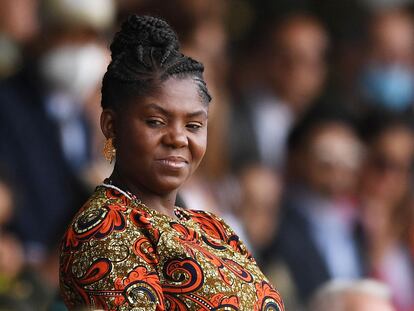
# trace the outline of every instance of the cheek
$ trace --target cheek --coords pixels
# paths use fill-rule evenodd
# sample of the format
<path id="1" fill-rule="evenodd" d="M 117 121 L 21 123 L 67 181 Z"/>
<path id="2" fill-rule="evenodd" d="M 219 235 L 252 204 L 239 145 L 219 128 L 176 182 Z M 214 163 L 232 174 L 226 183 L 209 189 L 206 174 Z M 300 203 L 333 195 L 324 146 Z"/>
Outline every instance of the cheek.
<path id="1" fill-rule="evenodd" d="M 122 139 L 122 149 L 127 161 L 131 161 L 138 158 L 142 159 L 142 160 L 153 153 L 156 146 L 156 142 L 158 138 L 144 128 L 137 126 L 131 126 L 123 128 Z"/>
<path id="2" fill-rule="evenodd" d="M 198 165 L 201 161 L 206 151 L 207 145 L 207 136 L 208 135 L 204 134 L 191 139 L 190 144 L 190 149 L 192 156 L 193 161 L 195 165 Z"/>

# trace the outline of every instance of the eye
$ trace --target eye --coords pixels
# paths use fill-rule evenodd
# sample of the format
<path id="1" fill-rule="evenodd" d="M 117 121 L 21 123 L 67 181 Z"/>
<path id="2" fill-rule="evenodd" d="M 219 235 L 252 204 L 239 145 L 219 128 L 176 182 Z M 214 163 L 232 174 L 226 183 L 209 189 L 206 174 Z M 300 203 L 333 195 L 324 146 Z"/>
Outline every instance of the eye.
<path id="1" fill-rule="evenodd" d="M 146 119 L 146 124 L 150 126 L 150 127 L 154 127 L 154 128 L 163 126 L 165 123 L 160 119 L 148 119 L 147 121 Z"/>
<path id="2" fill-rule="evenodd" d="M 186 125 L 186 128 L 192 131 L 196 131 L 200 129 L 201 127 L 202 129 L 203 124 L 198 122 L 191 122 Z"/>

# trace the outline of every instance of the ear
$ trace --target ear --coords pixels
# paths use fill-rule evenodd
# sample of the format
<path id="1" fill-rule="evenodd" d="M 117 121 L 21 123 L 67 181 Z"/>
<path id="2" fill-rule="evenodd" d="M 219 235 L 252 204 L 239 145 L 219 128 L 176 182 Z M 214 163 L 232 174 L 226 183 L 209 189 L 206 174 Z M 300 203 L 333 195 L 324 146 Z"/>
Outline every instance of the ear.
<path id="1" fill-rule="evenodd" d="M 116 114 L 114 110 L 110 109 L 104 109 L 101 114 L 100 121 L 100 123 L 101 129 L 104 135 L 107 139 L 111 138 L 115 138 L 115 136 Z"/>

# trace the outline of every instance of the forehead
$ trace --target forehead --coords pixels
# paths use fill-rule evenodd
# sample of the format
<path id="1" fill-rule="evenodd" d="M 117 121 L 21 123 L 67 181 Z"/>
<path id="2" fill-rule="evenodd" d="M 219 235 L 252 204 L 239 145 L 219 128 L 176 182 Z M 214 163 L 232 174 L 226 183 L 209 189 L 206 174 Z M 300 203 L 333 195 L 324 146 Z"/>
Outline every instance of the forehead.
<path id="1" fill-rule="evenodd" d="M 155 104 L 163 108 L 164 110 L 172 112 L 179 112 L 190 113 L 199 110 L 205 110 L 207 113 L 207 105 L 203 103 L 203 101 L 200 95 L 198 86 L 191 77 L 181 78 L 172 77 L 161 83 L 161 84 L 157 91 L 150 95 L 138 100 L 138 103 L 135 102 L 133 106 L 137 107 L 139 109 L 144 109 L 151 106 L 148 104 Z"/>
<path id="2" fill-rule="evenodd" d="M 274 33 L 273 41 L 278 43 L 279 48 L 291 53 L 310 55 L 322 55 L 328 44 L 328 40 L 324 30 L 316 21 L 305 19 L 292 20 L 292 21 Z"/>
<path id="3" fill-rule="evenodd" d="M 345 123 L 333 121 L 329 121 L 328 123 L 319 125 L 313 129 L 310 134 L 310 142 L 313 143 L 321 141 L 334 141 L 338 140 L 347 141 L 357 141 L 357 138 L 354 133 L 351 127 L 345 124 Z"/>

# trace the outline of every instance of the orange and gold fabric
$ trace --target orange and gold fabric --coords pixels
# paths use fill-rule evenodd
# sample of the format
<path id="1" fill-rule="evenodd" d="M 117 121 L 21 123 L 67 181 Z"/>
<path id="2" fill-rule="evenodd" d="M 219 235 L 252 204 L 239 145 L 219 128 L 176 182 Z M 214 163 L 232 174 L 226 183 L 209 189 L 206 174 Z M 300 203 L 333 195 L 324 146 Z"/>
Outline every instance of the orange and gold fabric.
<path id="1" fill-rule="evenodd" d="M 223 220 L 208 212 L 183 209 L 176 207 L 174 211 L 175 218 L 160 213 L 147 207 L 129 194 L 111 185 L 101 185 L 78 213 L 67 230 L 61 246 L 60 271 L 60 281 L 61 291 L 66 304 L 70 309 L 137 310 L 243 310 L 248 311 L 271 310 L 280 311 L 284 310 L 282 301 L 279 295 L 262 273 L 242 242 Z"/>

